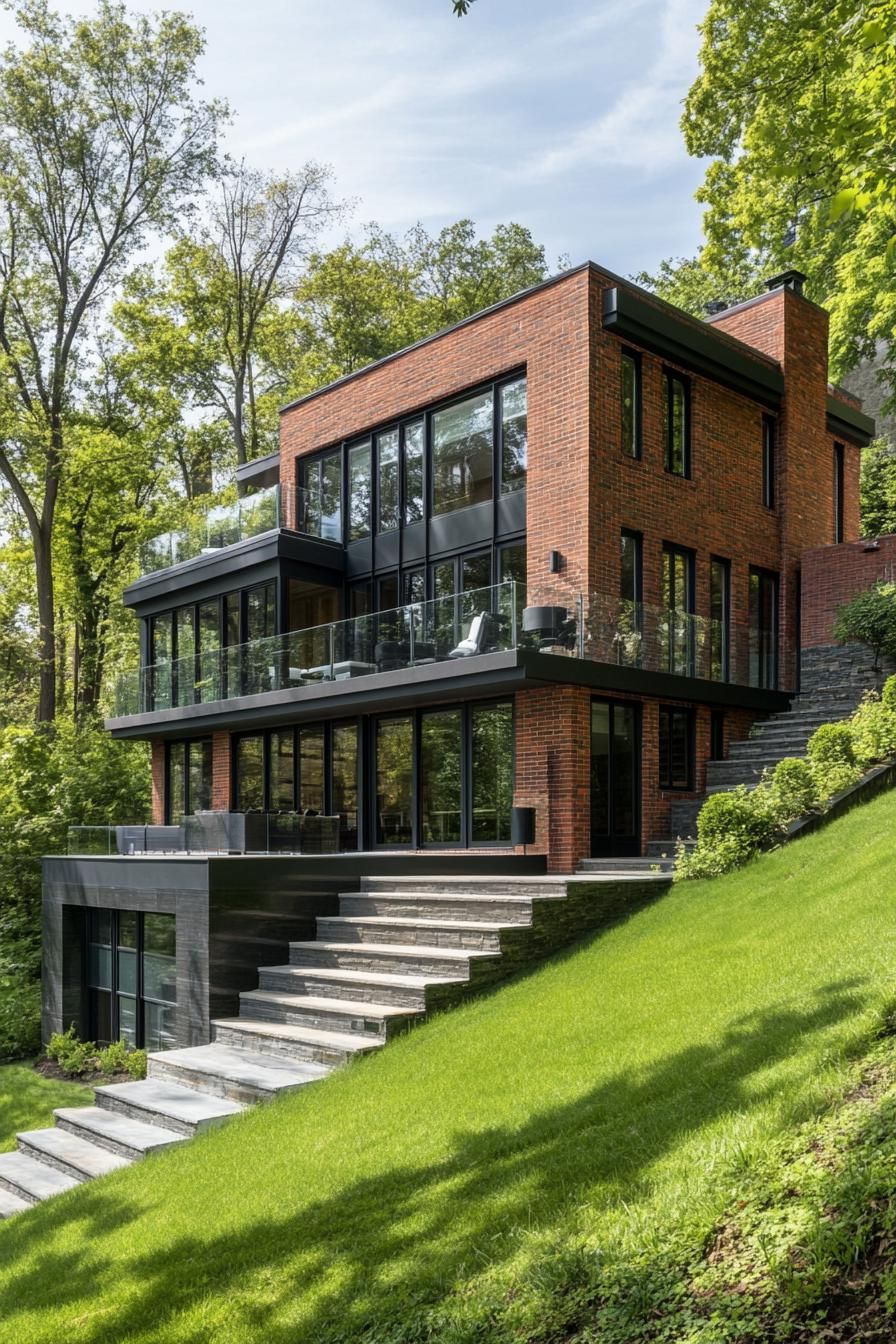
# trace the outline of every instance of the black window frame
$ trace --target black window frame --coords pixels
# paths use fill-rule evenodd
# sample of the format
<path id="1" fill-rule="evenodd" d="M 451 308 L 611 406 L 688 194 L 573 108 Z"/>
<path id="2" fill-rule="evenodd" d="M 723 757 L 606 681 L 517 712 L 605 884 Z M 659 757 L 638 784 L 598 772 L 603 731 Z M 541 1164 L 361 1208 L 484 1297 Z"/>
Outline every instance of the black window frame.
<path id="1" fill-rule="evenodd" d="M 748 578 L 749 684 L 760 689 L 778 689 L 780 668 L 780 592 L 781 579 L 779 573 L 757 566 L 749 566 Z M 760 628 L 754 622 L 754 578 L 760 586 L 768 581 L 772 593 L 773 605 L 773 620 L 771 631 L 773 643 L 771 651 L 771 677 L 767 679 L 761 673 L 764 666 L 768 665 L 769 653 L 759 644 Z"/>
<path id="2" fill-rule="evenodd" d="M 665 473 L 684 479 L 692 479 L 692 383 L 690 378 L 676 369 L 664 367 L 662 372 L 663 382 L 663 460 Z M 673 428 L 674 405 L 673 386 L 677 382 L 683 390 L 682 398 L 684 421 L 682 440 L 682 470 L 678 470 L 671 463 L 672 444 L 674 439 Z"/>
<path id="3" fill-rule="evenodd" d="M 694 708 L 674 705 L 660 705 L 658 716 L 658 787 L 665 792 L 693 792 L 695 787 L 696 767 L 696 718 Z M 672 719 L 684 719 L 686 724 L 685 748 L 687 757 L 685 783 L 675 782 L 672 770 L 672 750 L 673 734 L 671 724 Z M 664 760 L 663 741 L 663 728 L 664 718 L 668 724 L 666 735 L 667 748 Z"/>
<path id="4" fill-rule="evenodd" d="M 833 465 L 834 469 L 833 482 L 834 524 L 834 544 L 840 544 L 844 541 L 845 523 L 845 501 L 844 497 L 845 481 L 845 446 L 841 443 L 835 441 Z"/>
<path id="5" fill-rule="evenodd" d="M 173 921 L 175 940 L 175 966 L 176 970 L 178 932 L 176 914 L 166 911 L 145 911 L 106 907 L 102 908 L 92 907 L 85 912 L 82 952 L 82 982 L 85 992 L 86 1038 L 103 1043 L 98 1037 L 93 999 L 94 992 L 108 993 L 110 997 L 110 1044 L 120 1039 L 119 998 L 135 998 L 135 1048 L 145 1048 L 146 1003 L 179 1010 L 178 1000 L 167 1001 L 145 993 L 144 961 L 145 943 L 145 921 L 147 916 L 162 917 Z M 89 950 L 92 940 L 93 920 L 101 915 L 109 916 L 111 945 L 110 988 L 92 986 L 89 965 Z M 135 949 L 136 967 L 135 995 L 123 993 L 120 988 L 118 957 L 119 949 L 128 946 L 121 943 L 121 915 L 136 915 L 137 932 Z"/>
<path id="6" fill-rule="evenodd" d="M 165 824 L 177 824 L 171 810 L 171 776 L 172 754 L 176 751 L 183 752 L 184 804 L 184 815 L 191 815 L 195 810 L 190 779 L 190 748 L 195 747 L 207 747 L 211 754 L 211 768 L 209 778 L 209 794 L 213 800 L 214 773 L 213 738 L 207 734 L 185 738 L 173 739 L 165 742 L 164 759 L 164 794 L 163 813 Z"/>
<path id="7" fill-rule="evenodd" d="M 643 455 L 643 372 L 641 351 L 624 345 L 620 352 L 620 427 L 621 447 L 624 455 L 633 460 L 641 460 Z M 624 372 L 627 366 L 631 366 L 633 373 L 634 399 L 633 430 L 633 441 L 630 446 L 626 444 L 625 423 L 625 399 Z"/>
<path id="8" fill-rule="evenodd" d="M 765 508 L 772 510 L 776 509 L 777 494 L 776 483 L 777 461 L 777 419 L 765 413 L 762 417 L 762 503 Z"/>
<path id="9" fill-rule="evenodd" d="M 620 573 L 619 592 L 620 602 L 633 602 L 639 609 L 643 602 L 643 560 L 644 542 L 643 533 L 637 530 L 625 527 L 620 530 Z M 632 543 L 633 560 L 634 590 L 632 594 L 628 594 L 623 591 L 623 579 L 624 573 L 623 560 L 626 541 Z"/>
<path id="10" fill-rule="evenodd" d="M 710 679 L 728 683 L 731 678 L 731 607 L 732 565 L 730 559 L 711 554 L 709 570 L 710 657 Z M 713 629 L 715 600 L 715 577 L 717 572 L 723 575 L 721 612 L 722 634 L 719 662 L 719 675 L 714 674 L 715 658 L 715 633 Z"/>

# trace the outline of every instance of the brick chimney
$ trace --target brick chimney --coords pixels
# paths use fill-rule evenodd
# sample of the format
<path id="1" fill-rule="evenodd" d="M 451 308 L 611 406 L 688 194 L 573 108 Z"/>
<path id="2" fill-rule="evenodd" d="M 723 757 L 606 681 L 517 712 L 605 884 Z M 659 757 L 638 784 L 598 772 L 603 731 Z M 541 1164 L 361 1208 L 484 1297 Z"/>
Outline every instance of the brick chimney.
<path id="1" fill-rule="evenodd" d="M 800 558 L 803 552 L 833 542 L 834 487 L 833 446 L 826 425 L 828 382 L 828 313 L 803 295 L 803 273 L 790 269 L 766 281 L 767 292 L 708 319 L 712 326 L 750 345 L 780 363 L 786 385 L 778 417 L 777 452 L 777 489 L 781 552 L 781 636 L 783 649 L 798 649 Z M 796 668 L 785 659 L 781 668 L 781 686 L 796 685 Z"/>

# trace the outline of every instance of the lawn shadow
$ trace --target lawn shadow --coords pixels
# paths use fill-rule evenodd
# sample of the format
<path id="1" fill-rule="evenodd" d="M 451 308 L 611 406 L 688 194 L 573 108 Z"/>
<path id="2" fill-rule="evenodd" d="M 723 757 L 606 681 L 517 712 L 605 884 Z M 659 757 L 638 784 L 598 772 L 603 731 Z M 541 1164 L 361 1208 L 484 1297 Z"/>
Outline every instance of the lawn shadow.
<path id="1" fill-rule="evenodd" d="M 386 1338 L 397 1321 L 408 1321 L 489 1263 L 501 1263 L 519 1251 L 519 1231 L 549 1228 L 563 1208 L 623 1199 L 630 1206 L 646 1194 L 652 1167 L 685 1136 L 730 1111 L 746 1112 L 769 1098 L 774 1088 L 753 1076 L 787 1058 L 809 1035 L 822 1033 L 856 1013 L 867 1002 L 858 980 L 828 985 L 805 1012 L 785 1007 L 735 1022 L 719 1043 L 691 1046 L 635 1074 L 622 1071 L 582 1095 L 532 1117 L 526 1124 L 456 1134 L 444 1159 L 423 1167 L 403 1166 L 357 1182 L 286 1217 L 258 1221 L 235 1232 L 216 1234 L 213 1226 L 116 1265 L 128 1278 L 128 1299 L 105 1309 L 100 1287 L 67 1256 L 53 1250 L 52 1233 L 69 1216 L 48 1206 L 30 1238 L 24 1215 L 21 1238 L 11 1235 L 3 1249 L 10 1268 L 20 1253 L 36 1250 L 33 1272 L 11 1276 L 0 1298 L 0 1316 L 15 1339 L 18 1310 L 48 1309 L 88 1298 L 97 1310 L 96 1326 L 82 1327 L 78 1339 L 97 1344 L 166 1332 L 166 1338 L 197 1339 L 185 1322 L 179 1335 L 176 1317 L 188 1310 L 197 1292 L 232 1303 L 233 1337 L 282 1344 L 361 1338 L 374 1324 Z M 96 1230 L 108 1233 L 108 1201 L 100 1188 L 85 1192 L 78 1212 L 95 1220 Z M 299 1325 L 289 1309 L 305 1292 L 312 1295 Z M 247 1185 L 258 1175 L 246 1170 Z"/>

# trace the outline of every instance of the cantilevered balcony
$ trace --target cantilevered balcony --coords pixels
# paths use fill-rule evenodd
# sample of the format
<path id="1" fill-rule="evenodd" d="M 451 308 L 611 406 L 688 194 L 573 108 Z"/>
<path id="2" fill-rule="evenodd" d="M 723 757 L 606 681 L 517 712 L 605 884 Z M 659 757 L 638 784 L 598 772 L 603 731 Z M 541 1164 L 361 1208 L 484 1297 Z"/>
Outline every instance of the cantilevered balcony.
<path id="1" fill-rule="evenodd" d="M 326 699 L 331 709 L 362 709 L 364 697 L 376 701 L 387 687 L 412 688 L 418 700 L 429 682 L 433 693 L 450 694 L 473 676 L 500 689 L 561 682 L 728 703 L 765 705 L 770 694 L 775 699 L 774 641 L 769 632 L 758 632 L 678 611 L 612 599 L 602 595 L 571 594 L 561 603 L 528 605 L 524 586 L 509 580 L 503 584 L 369 614 L 221 649 L 199 650 L 192 656 L 135 669 L 119 679 L 112 730 L 125 731 L 151 716 L 159 722 L 209 724 L 231 710 L 254 713 L 275 705 L 286 713 L 310 700 Z"/>

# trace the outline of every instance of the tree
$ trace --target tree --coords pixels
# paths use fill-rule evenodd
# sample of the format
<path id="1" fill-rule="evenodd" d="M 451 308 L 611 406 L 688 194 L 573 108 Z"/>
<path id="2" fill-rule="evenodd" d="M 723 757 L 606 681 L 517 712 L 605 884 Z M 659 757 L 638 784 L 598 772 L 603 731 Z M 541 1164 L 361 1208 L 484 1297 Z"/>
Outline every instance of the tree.
<path id="1" fill-rule="evenodd" d="M 702 26 L 701 70 L 688 95 L 682 128 L 691 154 L 711 157 L 698 197 L 706 206 L 701 266 L 710 272 L 774 270 L 793 265 L 809 273 L 808 294 L 832 309 L 832 367 L 835 377 L 868 352 L 879 337 L 893 344 L 896 289 L 893 266 L 896 225 L 896 170 L 891 147 L 896 141 L 896 0 L 807 0 L 713 0 Z"/>
<path id="2" fill-rule="evenodd" d="M 133 362 L 162 389 L 195 411 L 211 411 L 215 420 L 224 426 L 237 465 L 275 447 L 276 420 L 259 414 L 259 399 L 271 390 L 262 352 L 262 327 L 290 297 L 317 234 L 342 213 L 343 207 L 333 201 L 329 193 L 330 169 L 309 161 L 300 171 L 280 176 L 264 175 L 241 164 L 226 170 L 199 228 L 183 233 L 166 257 L 161 281 L 149 265 L 131 280 L 125 301 L 117 308 L 117 322 L 131 344 Z M 183 472 L 189 494 L 198 482 L 191 466 Z"/>
<path id="3" fill-rule="evenodd" d="M 871 648 L 874 656 L 874 668 L 878 669 L 881 655 L 896 659 L 896 583 L 880 581 L 838 609 L 833 628 L 834 638 L 843 643 L 855 642 L 864 644 Z"/>
<path id="4" fill-rule="evenodd" d="M 129 16 L 122 5 L 101 0 L 94 18 L 62 19 L 42 0 L 26 0 L 15 7 L 16 19 L 29 44 L 25 49 L 7 48 L 0 61 L 0 341 L 0 471 L 26 521 L 34 553 L 40 645 L 39 721 L 52 721 L 56 711 L 54 541 L 58 501 L 71 469 L 70 433 L 82 390 L 90 375 L 93 330 L 133 257 L 153 233 L 171 229 L 215 164 L 216 133 L 224 108 L 194 98 L 195 66 L 204 45 L 200 32 L 181 15 Z"/>

